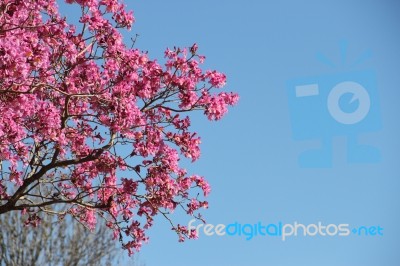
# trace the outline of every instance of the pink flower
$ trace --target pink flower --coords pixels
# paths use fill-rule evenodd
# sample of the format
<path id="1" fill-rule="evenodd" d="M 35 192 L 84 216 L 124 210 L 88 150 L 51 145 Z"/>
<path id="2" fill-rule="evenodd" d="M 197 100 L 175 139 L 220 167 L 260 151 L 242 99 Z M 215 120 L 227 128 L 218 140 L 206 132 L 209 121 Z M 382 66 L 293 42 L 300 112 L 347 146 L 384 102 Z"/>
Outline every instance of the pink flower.
<path id="1" fill-rule="evenodd" d="M 217 72 L 218 71 L 208 71 L 206 72 L 206 76 L 209 80 L 209 83 L 213 86 L 219 88 L 223 87 L 226 83 L 226 78 L 225 74 Z"/>

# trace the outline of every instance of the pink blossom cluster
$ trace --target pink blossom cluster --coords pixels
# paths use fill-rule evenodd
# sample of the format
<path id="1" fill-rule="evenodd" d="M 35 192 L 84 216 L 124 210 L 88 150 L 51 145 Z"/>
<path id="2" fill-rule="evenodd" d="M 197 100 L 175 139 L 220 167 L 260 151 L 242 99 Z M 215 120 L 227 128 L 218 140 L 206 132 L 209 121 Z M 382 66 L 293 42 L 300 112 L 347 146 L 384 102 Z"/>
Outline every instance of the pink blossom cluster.
<path id="1" fill-rule="evenodd" d="M 65 209 L 58 215 L 72 215 L 93 230 L 100 219 L 106 220 L 107 225 L 130 253 L 147 241 L 145 230 L 151 226 L 155 215 L 160 214 L 166 217 L 178 207 L 183 208 L 188 215 L 194 215 L 198 209 L 207 207 L 209 203 L 198 198 L 197 189 L 206 197 L 210 191 L 210 186 L 202 176 L 188 175 L 186 170 L 180 167 L 179 162 L 183 156 L 195 162 L 200 156 L 200 136 L 190 130 L 191 120 L 185 113 L 200 110 L 211 120 L 220 120 L 230 106 L 236 104 L 239 98 L 237 94 L 224 92 L 213 93 L 226 84 L 226 75 L 213 70 L 202 71 L 201 66 L 205 58 L 197 53 L 197 45 L 184 49 L 166 49 L 164 65 L 152 60 L 146 53 L 129 47 L 124 44 L 119 28 L 130 29 L 134 21 L 133 13 L 126 10 L 124 4 L 117 0 L 66 0 L 67 3 L 80 5 L 82 12 L 79 22 L 75 25 L 68 25 L 65 18 L 59 14 L 55 0 L 0 0 L 0 160 L 1 164 L 0 189 L 0 214 L 8 211 L 21 210 L 29 214 L 27 224 L 37 225 L 43 213 L 54 213 L 51 206 L 62 205 Z M 182 226 L 174 224 L 173 229 L 179 234 L 180 240 L 197 237 Z"/>

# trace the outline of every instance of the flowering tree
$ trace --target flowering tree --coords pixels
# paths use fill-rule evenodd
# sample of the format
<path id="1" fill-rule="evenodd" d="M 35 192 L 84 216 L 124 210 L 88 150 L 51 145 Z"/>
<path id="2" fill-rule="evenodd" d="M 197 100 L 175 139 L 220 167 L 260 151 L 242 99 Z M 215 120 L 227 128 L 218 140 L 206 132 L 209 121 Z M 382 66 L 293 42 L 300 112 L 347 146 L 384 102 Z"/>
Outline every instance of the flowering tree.
<path id="1" fill-rule="evenodd" d="M 186 114 L 198 110 L 203 111 L 209 120 L 219 120 L 227 111 L 227 107 L 238 102 L 238 94 L 214 91 L 224 86 L 226 79 L 224 74 L 212 70 L 203 71 L 200 67 L 205 58 L 197 53 L 197 44 L 185 49 L 166 49 L 164 66 L 149 58 L 146 53 L 125 45 L 119 28 L 129 29 L 134 21 L 133 12 L 126 12 L 126 7 L 117 0 L 66 0 L 70 4 L 79 5 L 81 11 L 80 20 L 74 25 L 69 25 L 59 13 L 55 0 L 0 0 L 0 200 L 0 214 L 18 210 L 29 217 L 24 223 L 39 226 L 41 216 L 50 214 L 73 217 L 93 230 L 98 219 L 105 219 L 108 226 L 130 254 L 146 240 L 145 230 L 151 226 L 155 215 L 160 214 L 169 219 L 181 242 L 186 237 L 195 238 L 195 232 L 188 231 L 186 227 L 171 222 L 168 213 L 181 206 L 188 214 L 200 218 L 197 210 L 208 205 L 199 193 L 206 197 L 211 188 L 203 177 L 189 174 L 179 166 L 179 159 L 185 157 L 195 162 L 200 156 L 200 137 L 190 130 L 190 119 Z"/>

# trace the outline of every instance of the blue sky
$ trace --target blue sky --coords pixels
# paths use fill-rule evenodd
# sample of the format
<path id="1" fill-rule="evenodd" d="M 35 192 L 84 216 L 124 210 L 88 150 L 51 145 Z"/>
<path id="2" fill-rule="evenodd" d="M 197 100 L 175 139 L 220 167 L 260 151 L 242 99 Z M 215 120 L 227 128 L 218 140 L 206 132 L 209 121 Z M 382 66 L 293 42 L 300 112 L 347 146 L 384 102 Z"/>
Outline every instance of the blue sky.
<path id="1" fill-rule="evenodd" d="M 126 38 L 139 34 L 135 47 L 149 51 L 150 57 L 161 58 L 166 47 L 188 46 L 196 42 L 207 59 L 205 67 L 218 69 L 228 75 L 227 90 L 239 92 L 241 100 L 220 123 L 211 123 L 201 116 L 196 116 L 194 126 L 202 138 L 202 156 L 198 163 L 188 165 L 188 171 L 206 176 L 213 188 L 209 198 L 210 208 L 203 213 L 210 224 L 253 223 L 314 224 L 349 224 L 350 228 L 378 226 L 383 227 L 383 235 L 369 236 L 291 237 L 283 242 L 279 237 L 259 236 L 247 241 L 244 236 L 202 236 L 197 240 L 179 244 L 167 221 L 160 217 L 149 232 L 150 242 L 141 249 L 140 260 L 148 266 L 246 265 L 301 266 L 371 266 L 375 265 L 394 266 L 400 265 L 400 228 L 400 197 L 399 128 L 400 40 L 399 20 L 400 4 L 396 1 L 341 0 L 329 1 L 236 1 L 218 0 L 188 1 L 134 0 L 127 4 L 135 12 L 136 22 L 131 32 L 125 34 Z M 336 85 L 346 81 L 358 82 L 369 94 L 369 111 L 363 122 L 347 125 L 340 124 L 327 109 L 327 97 Z M 356 157 L 374 161 L 374 156 L 349 146 L 349 136 L 355 136 L 360 143 L 371 145 L 380 153 L 380 161 L 353 163 L 348 160 L 353 150 Z M 298 163 L 301 152 L 320 147 L 322 138 L 326 140 L 326 152 L 310 161 L 332 164 L 326 168 Z M 298 81 L 299 85 L 318 84 L 321 94 L 312 98 L 298 98 L 293 96 Z M 364 99 L 349 103 L 343 98 L 337 105 L 351 116 L 363 103 Z M 295 125 L 308 137 L 298 141 Z M 331 60 L 331 65 L 318 59 L 316 54 L 322 54 Z M 358 59 L 365 53 L 372 55 L 357 64 Z M 190 218 L 178 215 L 177 219 L 189 222 Z"/>

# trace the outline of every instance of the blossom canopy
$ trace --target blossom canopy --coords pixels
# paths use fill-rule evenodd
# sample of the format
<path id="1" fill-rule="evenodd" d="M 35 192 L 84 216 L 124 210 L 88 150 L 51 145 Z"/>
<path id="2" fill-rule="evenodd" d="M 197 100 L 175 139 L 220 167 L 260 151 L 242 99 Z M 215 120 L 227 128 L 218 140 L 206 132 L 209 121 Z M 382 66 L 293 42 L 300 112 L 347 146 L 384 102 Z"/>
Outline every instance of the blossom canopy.
<path id="1" fill-rule="evenodd" d="M 201 218 L 196 210 L 209 205 L 202 197 L 210 193 L 210 186 L 202 176 L 189 174 L 179 164 L 180 159 L 185 157 L 194 162 L 200 157 L 200 136 L 190 130 L 191 121 L 188 115 L 197 110 L 203 112 L 209 120 L 220 120 L 227 111 L 228 106 L 235 105 L 239 98 L 237 94 L 220 90 L 226 84 L 226 75 L 214 70 L 202 70 L 201 65 L 205 58 L 199 54 L 197 45 L 182 49 L 176 47 L 165 51 L 164 65 L 150 58 L 147 53 L 126 45 L 120 32 L 121 28 L 130 29 L 134 21 L 133 12 L 126 10 L 126 6 L 118 0 L 66 0 L 70 4 L 79 5 L 81 12 L 79 21 L 71 26 L 60 13 L 55 0 L 0 0 L 0 213 L 19 210 L 27 216 L 26 225 L 39 225 L 41 215 L 55 214 L 62 218 L 66 215 L 72 215 L 90 229 L 94 229 L 99 219 L 103 219 L 130 254 L 148 239 L 144 231 L 152 225 L 154 215 L 161 214 L 171 221 L 169 213 L 181 206 L 188 214 Z M 185 227 L 171 224 L 181 239 L 197 237 Z"/>

